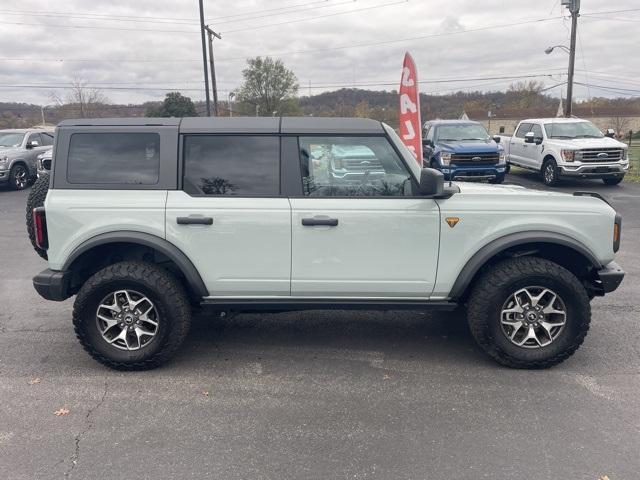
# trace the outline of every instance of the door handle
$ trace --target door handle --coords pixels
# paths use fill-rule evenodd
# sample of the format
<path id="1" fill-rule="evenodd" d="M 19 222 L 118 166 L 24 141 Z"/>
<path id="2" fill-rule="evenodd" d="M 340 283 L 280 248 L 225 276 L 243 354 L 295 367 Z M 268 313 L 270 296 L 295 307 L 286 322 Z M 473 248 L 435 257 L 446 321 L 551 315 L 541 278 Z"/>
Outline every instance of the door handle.
<path id="1" fill-rule="evenodd" d="M 318 216 L 311 218 L 302 218 L 302 226 L 332 226 L 334 227 L 338 225 L 338 219 L 331 218 L 324 216 Z"/>
<path id="2" fill-rule="evenodd" d="M 177 224 L 182 225 L 213 225 L 213 218 L 209 217 L 197 216 L 189 216 L 187 217 L 177 217 Z"/>

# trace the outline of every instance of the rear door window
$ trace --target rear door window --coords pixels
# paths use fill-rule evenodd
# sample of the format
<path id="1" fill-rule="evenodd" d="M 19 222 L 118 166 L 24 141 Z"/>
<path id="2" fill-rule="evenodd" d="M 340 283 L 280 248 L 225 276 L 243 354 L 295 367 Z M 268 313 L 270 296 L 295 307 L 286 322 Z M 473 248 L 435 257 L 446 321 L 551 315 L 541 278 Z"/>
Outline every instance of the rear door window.
<path id="1" fill-rule="evenodd" d="M 280 140 L 278 136 L 256 135 L 186 135 L 184 142 L 184 192 L 193 195 L 229 196 L 261 196 L 265 197 L 278 196 L 280 192 Z"/>
<path id="2" fill-rule="evenodd" d="M 45 133 L 41 132 L 40 137 L 42 141 L 41 145 L 45 146 L 49 146 L 53 145 L 53 136 L 47 133 Z"/>
<path id="3" fill-rule="evenodd" d="M 67 181 L 72 184 L 110 184 L 153 185 L 158 183 L 160 164 L 160 136 L 156 133 L 76 133 L 71 136 L 67 166 Z"/>

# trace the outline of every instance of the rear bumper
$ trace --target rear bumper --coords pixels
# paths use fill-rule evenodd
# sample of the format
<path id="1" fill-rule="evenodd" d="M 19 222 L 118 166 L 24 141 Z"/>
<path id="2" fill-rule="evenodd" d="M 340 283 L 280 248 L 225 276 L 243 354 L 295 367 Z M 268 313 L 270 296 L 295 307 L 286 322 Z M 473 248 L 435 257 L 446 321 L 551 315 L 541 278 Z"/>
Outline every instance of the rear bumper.
<path id="1" fill-rule="evenodd" d="M 69 292 L 70 278 L 69 272 L 57 271 L 46 269 L 34 277 L 33 278 L 33 285 L 38 294 L 45 299 L 55 301 L 62 301 L 72 296 Z"/>
<path id="2" fill-rule="evenodd" d="M 597 274 L 599 281 L 599 290 L 601 290 L 603 294 L 612 292 L 616 290 L 622 281 L 625 275 L 625 273 L 616 262 L 611 262 L 598 271 Z"/>

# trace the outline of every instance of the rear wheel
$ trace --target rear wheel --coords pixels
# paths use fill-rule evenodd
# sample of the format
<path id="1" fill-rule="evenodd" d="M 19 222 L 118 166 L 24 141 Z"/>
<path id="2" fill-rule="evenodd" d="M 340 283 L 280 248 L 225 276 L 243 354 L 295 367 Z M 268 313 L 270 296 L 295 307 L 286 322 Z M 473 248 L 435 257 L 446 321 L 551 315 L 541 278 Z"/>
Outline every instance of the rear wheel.
<path id="1" fill-rule="evenodd" d="M 620 176 L 622 177 L 616 177 L 604 178 L 602 179 L 605 185 L 617 185 L 622 182 L 622 181 L 624 177 Z"/>
<path id="2" fill-rule="evenodd" d="M 469 298 L 468 319 L 471 332 L 481 348 L 500 364 L 514 368 L 547 368 L 562 362 L 574 353 L 582 343 L 589 328 L 591 313 L 588 294 L 580 282 L 572 273 L 555 263 L 548 260 L 534 257 L 522 257 L 506 260 L 494 266 L 478 279 Z"/>
<path id="3" fill-rule="evenodd" d="M 143 370 L 157 367 L 170 359 L 181 345 L 189 330 L 191 314 L 188 298 L 184 289 L 171 273 L 153 264 L 138 262 L 122 262 L 104 268 L 88 279 L 80 290 L 74 303 L 73 318 L 76 335 L 87 352 L 96 360 L 112 368 L 120 370 Z"/>
<path id="4" fill-rule="evenodd" d="M 558 171 L 556 162 L 552 158 L 544 161 L 541 171 L 543 182 L 548 186 L 555 186 L 558 182 Z"/>
<path id="5" fill-rule="evenodd" d="M 11 186 L 16 190 L 23 190 L 28 186 L 29 182 L 29 174 L 28 170 L 25 165 L 21 164 L 15 164 L 11 169 L 9 176 L 9 181 Z"/>

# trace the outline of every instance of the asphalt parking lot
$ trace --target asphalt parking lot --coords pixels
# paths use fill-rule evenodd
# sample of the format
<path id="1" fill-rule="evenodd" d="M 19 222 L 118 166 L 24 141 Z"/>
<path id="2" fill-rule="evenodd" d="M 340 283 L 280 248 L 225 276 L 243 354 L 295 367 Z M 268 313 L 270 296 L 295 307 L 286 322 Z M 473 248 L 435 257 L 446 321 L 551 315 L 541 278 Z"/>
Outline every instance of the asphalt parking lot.
<path id="1" fill-rule="evenodd" d="M 451 313 L 427 314 L 408 312 L 313 312 L 270 315 L 242 315 L 224 321 L 198 317 L 180 354 L 167 366 L 150 372 L 120 373 L 106 369 L 84 353 L 74 335 L 70 319 L 72 302 L 54 303 L 41 299 L 32 288 L 30 277 L 47 267 L 31 248 L 23 225 L 27 192 L 0 190 L 0 477 L 12 480 L 50 478 L 106 479 L 138 478 L 303 479 L 590 479 L 631 480 L 640 478 L 640 184 L 626 183 L 612 187 L 593 181 L 563 184 L 561 191 L 592 190 L 605 195 L 623 216 L 623 239 L 618 261 L 628 273 L 619 291 L 594 301 L 592 326 L 584 346 L 567 362 L 547 371 L 516 371 L 498 366 L 478 351 L 462 320 Z M 533 174 L 510 175 L 508 181 L 544 189 Z M 55 416 L 63 407 L 69 414 Z"/>

